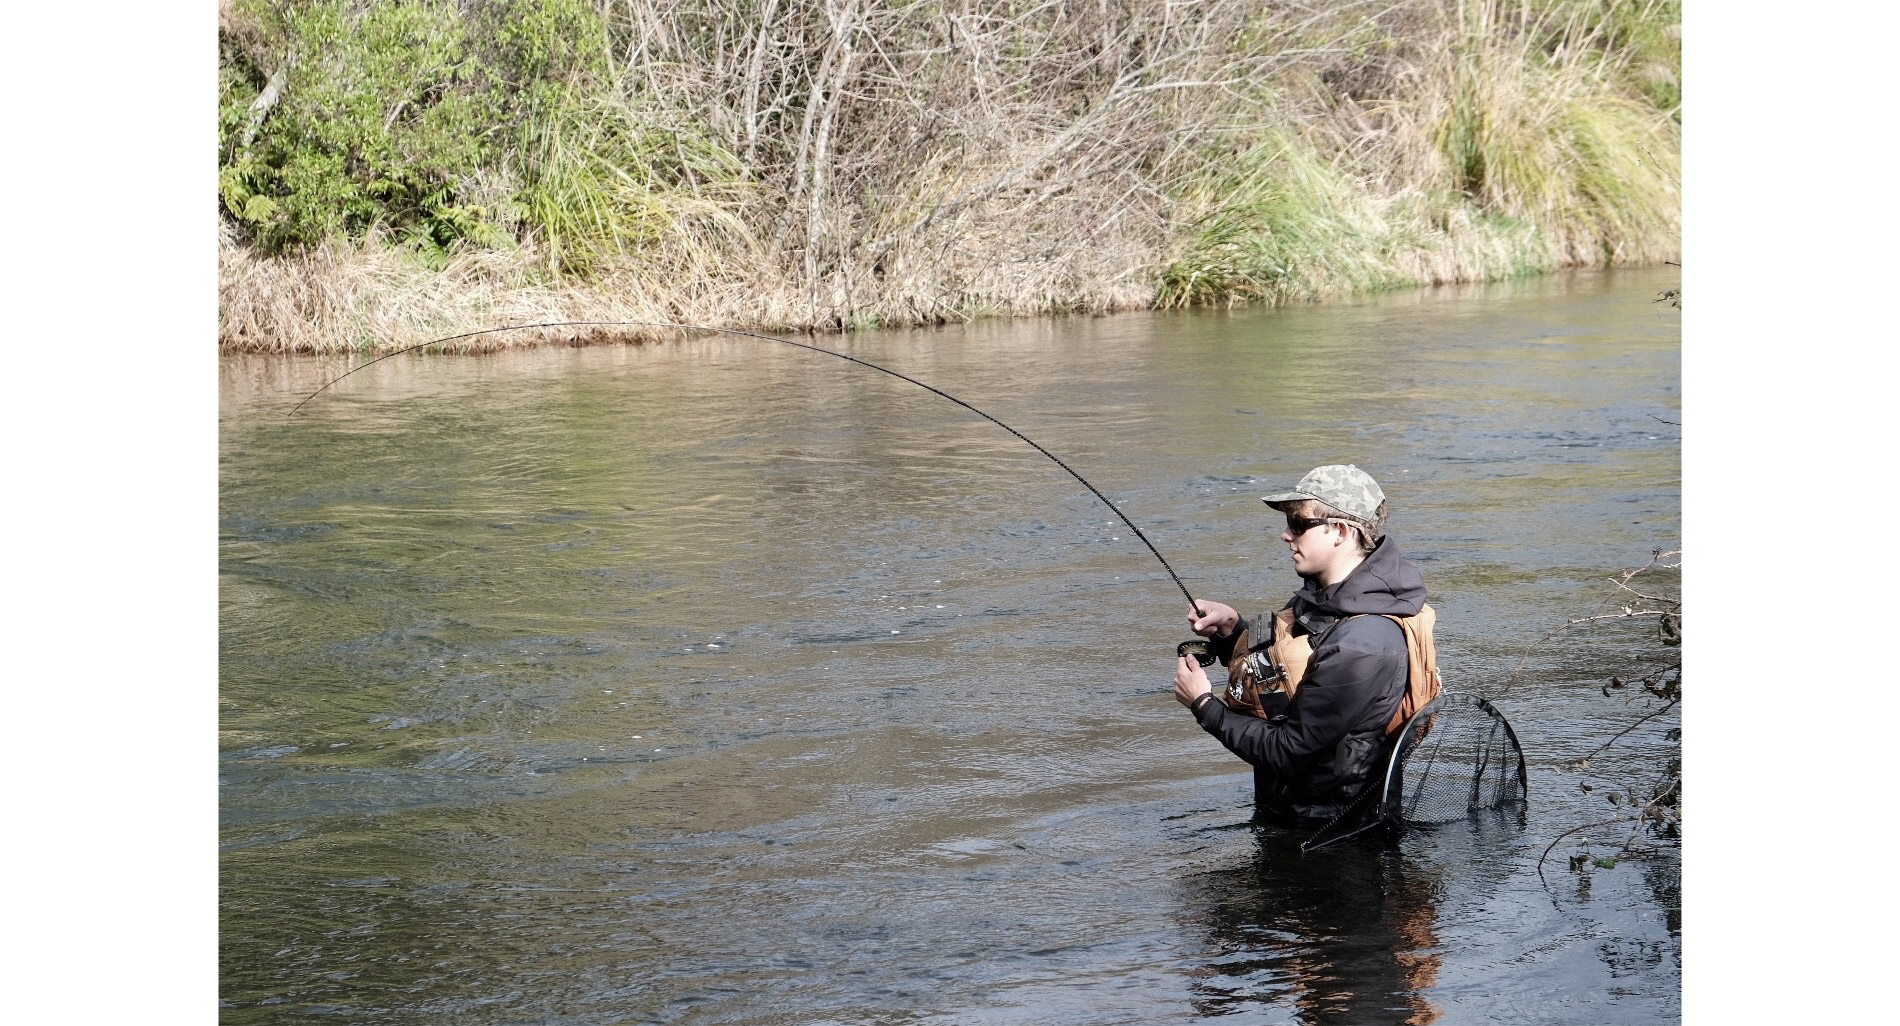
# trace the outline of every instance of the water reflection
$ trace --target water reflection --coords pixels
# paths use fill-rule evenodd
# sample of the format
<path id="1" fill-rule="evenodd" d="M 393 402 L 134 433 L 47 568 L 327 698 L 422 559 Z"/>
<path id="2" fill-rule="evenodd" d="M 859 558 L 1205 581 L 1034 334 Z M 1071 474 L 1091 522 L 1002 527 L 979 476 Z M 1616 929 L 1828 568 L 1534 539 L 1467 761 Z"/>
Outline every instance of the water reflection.
<path id="1" fill-rule="evenodd" d="M 1181 894 L 1185 919 L 1200 926 L 1223 956 L 1195 970 L 1191 1001 L 1197 1014 L 1212 1017 L 1264 1005 L 1294 1013 L 1290 1021 L 1306 1024 L 1426 1024 L 1438 1021 L 1442 1010 L 1428 997 L 1440 970 L 1439 942 L 1434 930 L 1439 883 L 1424 867 L 1407 859 L 1396 846 L 1373 842 L 1344 844 L 1306 857 L 1298 851 L 1305 833 L 1262 825 L 1253 829 L 1255 843 L 1243 854 L 1200 873 Z"/>

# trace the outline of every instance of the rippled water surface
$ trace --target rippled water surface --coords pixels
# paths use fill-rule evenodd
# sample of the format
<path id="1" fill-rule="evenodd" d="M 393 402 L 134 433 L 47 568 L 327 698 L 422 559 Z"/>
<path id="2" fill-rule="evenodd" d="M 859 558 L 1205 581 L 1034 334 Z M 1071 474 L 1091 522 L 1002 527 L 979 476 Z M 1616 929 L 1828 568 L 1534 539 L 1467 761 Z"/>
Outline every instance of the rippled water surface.
<path id="1" fill-rule="evenodd" d="M 949 390 L 1037 440 L 1119 502 L 1200 595 L 1260 611 L 1297 586 L 1260 495 L 1325 462 L 1357 462 L 1386 485 L 1395 540 L 1427 573 L 1448 684 L 1495 698 L 1526 743 L 1532 801 L 1526 821 L 1411 832 L 1396 844 L 1299 856 L 1299 835 L 1249 828 L 1250 776 L 1168 694 L 1174 643 L 1187 637 L 1182 596 L 1129 531 L 1062 470 L 995 426 L 910 384 L 830 358 L 740 337 L 471 357 L 403 357 L 363 370 L 288 418 L 297 399 L 348 365 L 331 359 L 229 359 L 222 364 L 220 458 L 220 1019 L 227 1023 L 1153 1023 L 1226 1016 L 1266 1023 L 1496 1022 L 1653 1023 L 1680 1015 L 1678 866 L 1669 847 L 1573 871 L 1583 825 L 1618 814 L 1606 792 L 1655 780 L 1670 717 L 1647 723 L 1581 768 L 1574 762 L 1651 709 L 1601 686 L 1625 667 L 1630 632 L 1554 628 L 1605 608 L 1607 577 L 1679 545 L 1679 316 L 1651 300 L 1678 279 L 1666 268 L 1387 296 L 1348 306 L 991 323 L 818 341 Z M 1597 853 L 1631 835 L 1622 824 L 1594 830 Z"/>

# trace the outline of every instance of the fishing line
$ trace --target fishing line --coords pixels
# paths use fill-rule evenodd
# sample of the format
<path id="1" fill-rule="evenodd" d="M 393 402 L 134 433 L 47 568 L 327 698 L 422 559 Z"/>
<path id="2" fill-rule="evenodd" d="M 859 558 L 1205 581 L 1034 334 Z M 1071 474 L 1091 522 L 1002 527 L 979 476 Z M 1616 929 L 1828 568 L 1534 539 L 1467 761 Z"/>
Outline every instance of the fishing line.
<path id="1" fill-rule="evenodd" d="M 491 328 L 444 337 L 406 347 L 373 359 L 330 380 L 299 402 L 286 416 L 293 416 L 306 404 L 342 379 L 379 362 L 433 345 L 507 331 L 563 327 L 613 327 L 640 326 L 716 332 L 779 343 L 845 360 L 887 374 L 923 388 L 968 410 L 1004 429 L 1048 458 L 1084 486 L 1119 518 L 1159 561 L 1198 615 L 1206 614 L 1167 561 L 1143 532 L 1114 503 L 1060 458 L 1016 429 L 959 398 L 924 382 L 889 368 L 843 353 L 779 337 L 734 329 L 667 322 L 630 321 L 570 321 L 538 323 Z"/>

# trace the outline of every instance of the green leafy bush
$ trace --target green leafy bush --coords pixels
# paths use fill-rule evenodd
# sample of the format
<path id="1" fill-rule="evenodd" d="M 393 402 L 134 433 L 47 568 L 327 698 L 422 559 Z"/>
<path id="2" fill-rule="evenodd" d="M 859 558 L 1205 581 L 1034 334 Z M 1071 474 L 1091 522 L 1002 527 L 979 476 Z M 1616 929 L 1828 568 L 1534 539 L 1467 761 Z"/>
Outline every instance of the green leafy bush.
<path id="1" fill-rule="evenodd" d="M 360 4 L 339 0 L 303 0 L 277 5 L 241 0 L 231 14 L 244 28 L 226 30 L 220 100 L 221 198 L 227 213 L 270 253 L 336 236 L 360 236 L 374 227 L 385 228 L 426 254 L 439 257 L 462 238 L 498 245 L 505 212 L 470 198 L 478 173 L 513 161 L 529 125 L 570 94 L 573 82 L 602 74 L 607 65 L 604 24 L 587 0 L 508 0 L 480 5 L 466 18 L 459 4 L 438 0 Z M 249 140 L 254 105 L 275 73 L 285 80 L 280 97 Z"/>

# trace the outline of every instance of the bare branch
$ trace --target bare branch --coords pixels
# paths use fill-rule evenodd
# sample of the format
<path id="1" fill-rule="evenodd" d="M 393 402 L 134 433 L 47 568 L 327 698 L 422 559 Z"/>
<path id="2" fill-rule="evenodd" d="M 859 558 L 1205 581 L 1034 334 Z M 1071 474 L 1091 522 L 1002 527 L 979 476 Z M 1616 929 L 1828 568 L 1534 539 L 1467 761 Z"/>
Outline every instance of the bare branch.
<path id="1" fill-rule="evenodd" d="M 1647 601 L 1665 603 L 1678 607 L 1682 604 L 1680 599 L 1661 596 L 1653 596 L 1638 592 L 1628 586 L 1627 582 L 1629 578 L 1627 576 L 1619 579 L 1610 579 L 1612 584 L 1618 588 Z"/>
<path id="2" fill-rule="evenodd" d="M 1551 851 L 1567 837 L 1585 830 L 1626 822 L 1636 817 L 1630 815 L 1624 815 L 1575 827 L 1558 835 L 1541 853 L 1536 866 L 1539 879 L 1549 894 L 1550 888 L 1543 868 Z M 1552 894 L 1553 903 L 1556 899 Z"/>
<path id="3" fill-rule="evenodd" d="M 1586 762 L 1610 748 L 1614 743 L 1644 724 L 1666 713 L 1679 704 L 1679 700 L 1672 700 L 1662 707 L 1641 718 L 1613 736 L 1596 749 L 1575 761 L 1580 762 Z"/>

